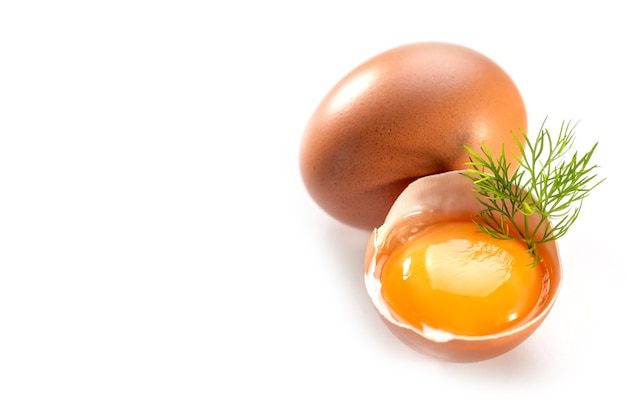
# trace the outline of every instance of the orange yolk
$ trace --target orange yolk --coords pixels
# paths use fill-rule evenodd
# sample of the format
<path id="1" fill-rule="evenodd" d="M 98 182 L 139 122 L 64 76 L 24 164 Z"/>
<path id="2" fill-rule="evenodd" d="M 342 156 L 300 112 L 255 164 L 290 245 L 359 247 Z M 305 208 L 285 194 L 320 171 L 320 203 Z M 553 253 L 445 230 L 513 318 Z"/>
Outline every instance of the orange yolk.
<path id="1" fill-rule="evenodd" d="M 449 332 L 456 335 L 475 336 L 492 334 L 506 329 L 528 315 L 538 302 L 542 291 L 544 273 L 540 263 L 531 267 L 533 259 L 522 242 L 510 240 L 496 240 L 483 233 L 479 233 L 477 226 L 471 222 L 449 222 L 433 224 L 419 232 L 403 245 L 392 252 L 382 268 L 380 278 L 383 298 L 389 307 L 400 317 L 418 329 L 430 328 Z"/>

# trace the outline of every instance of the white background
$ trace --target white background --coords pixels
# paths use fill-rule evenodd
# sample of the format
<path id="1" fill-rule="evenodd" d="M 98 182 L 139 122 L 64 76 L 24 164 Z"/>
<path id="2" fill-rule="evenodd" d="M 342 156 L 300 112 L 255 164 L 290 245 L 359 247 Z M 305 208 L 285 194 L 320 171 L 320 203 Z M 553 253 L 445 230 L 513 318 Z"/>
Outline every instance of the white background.
<path id="1" fill-rule="evenodd" d="M 4 1 L 0 3 L 0 416 L 61 416 L 424 415 L 480 412 L 484 415 L 624 415 L 623 380 L 626 370 L 624 332 L 624 216 L 617 197 L 623 190 L 625 63 L 626 26 L 618 2 L 379 1 L 256 2 L 131 1 Z M 606 180 L 586 202 L 577 224 L 560 242 L 565 282 L 553 311 L 535 334 L 517 349 L 485 363 L 456 364 L 437 361 L 410 350 L 391 335 L 372 310 L 362 282 L 362 257 L 368 233 L 339 224 L 313 203 L 302 185 L 298 167 L 298 146 L 306 122 L 323 95 L 347 72 L 375 54 L 402 44 L 430 40 L 450 41 L 472 47 L 497 61 L 517 83 L 528 107 L 530 133 L 535 131 L 547 115 L 553 129 L 565 118 L 579 121 L 577 147 L 583 150 L 600 141 L 596 159 Z"/>

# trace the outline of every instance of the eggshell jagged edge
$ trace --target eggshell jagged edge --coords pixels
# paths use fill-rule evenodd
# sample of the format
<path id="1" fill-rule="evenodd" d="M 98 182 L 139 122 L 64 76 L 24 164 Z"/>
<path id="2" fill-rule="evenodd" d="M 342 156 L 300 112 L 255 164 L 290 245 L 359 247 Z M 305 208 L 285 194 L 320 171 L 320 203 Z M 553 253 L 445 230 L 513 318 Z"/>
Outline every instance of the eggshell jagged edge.
<path id="1" fill-rule="evenodd" d="M 483 207 L 476 198 L 473 191 L 475 186 L 471 180 L 460 174 L 464 171 L 458 170 L 428 176 L 417 179 L 401 193 L 392 206 L 383 224 L 372 232 L 365 256 L 365 281 L 366 289 L 374 306 L 388 326 L 395 326 L 404 330 L 400 332 L 393 332 L 411 346 L 426 344 L 443 344 L 447 342 L 456 341 L 472 343 L 503 338 L 507 339 L 516 338 L 516 342 L 504 341 L 499 353 L 509 350 L 532 334 L 550 311 L 557 297 L 561 283 L 561 265 L 556 240 L 542 245 L 542 254 L 548 264 L 551 285 L 540 310 L 525 322 L 506 331 L 486 336 L 461 336 L 437 329 L 430 328 L 418 329 L 395 318 L 381 296 L 381 282 L 376 276 L 377 263 L 379 259 L 379 252 L 386 240 L 388 235 L 398 221 L 415 213 L 476 213 Z M 538 215 L 530 218 L 532 224 L 540 220 Z M 446 352 L 440 355 L 450 360 Z M 415 337 L 426 339 L 421 341 Z M 482 359 L 478 353 L 478 359 Z"/>
<path id="2" fill-rule="evenodd" d="M 366 286 L 375 307 L 387 320 L 399 326 L 416 331 L 414 327 L 396 320 L 382 298 L 381 293 L 381 281 L 373 275 L 378 257 L 378 252 L 385 242 L 388 234 L 397 221 L 412 213 L 437 211 L 441 212 L 476 211 L 480 210 L 480 205 L 472 193 L 468 184 L 470 180 L 462 176 L 460 171 L 451 171 L 423 177 L 411 183 L 399 196 L 395 201 L 381 226 L 373 231 L 373 252 L 366 272 Z M 426 328 L 422 331 L 424 336 L 431 340 L 439 342 L 446 342 L 455 338 L 455 335 L 438 329 Z M 446 187 L 446 193 L 441 193 L 442 187 Z"/>

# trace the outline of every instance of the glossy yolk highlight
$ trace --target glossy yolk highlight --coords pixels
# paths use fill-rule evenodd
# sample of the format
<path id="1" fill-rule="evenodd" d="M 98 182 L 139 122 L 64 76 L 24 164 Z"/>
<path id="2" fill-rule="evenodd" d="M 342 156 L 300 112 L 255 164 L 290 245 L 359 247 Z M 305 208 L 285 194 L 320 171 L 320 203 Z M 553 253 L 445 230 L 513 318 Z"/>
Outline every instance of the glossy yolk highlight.
<path id="1" fill-rule="evenodd" d="M 525 245 L 518 241 L 493 239 L 483 233 L 471 222 L 450 222 L 434 224 L 422 230 L 401 247 L 392 252 L 382 268 L 381 273 L 382 296 L 389 307 L 400 317 L 417 328 L 422 329 L 426 326 L 458 335 L 473 336 L 492 334 L 506 329 L 529 314 L 539 300 L 542 290 L 544 274 L 541 264 L 531 267 L 533 259 L 525 250 Z"/>

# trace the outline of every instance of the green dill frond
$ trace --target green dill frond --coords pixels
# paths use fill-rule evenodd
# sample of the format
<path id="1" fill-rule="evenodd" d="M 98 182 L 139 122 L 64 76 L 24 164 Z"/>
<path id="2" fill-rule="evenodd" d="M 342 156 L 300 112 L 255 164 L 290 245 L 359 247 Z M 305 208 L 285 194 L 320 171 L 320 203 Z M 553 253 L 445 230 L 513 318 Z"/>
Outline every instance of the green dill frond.
<path id="1" fill-rule="evenodd" d="M 477 214 L 475 221 L 481 231 L 497 239 L 513 239 L 523 241 L 536 262 L 542 260 L 536 247 L 543 243 L 561 238 L 567 232 L 578 217 L 583 200 L 605 179 L 598 179 L 597 172 L 598 166 L 590 162 L 598 143 L 581 156 L 576 152 L 572 152 L 576 125 L 571 122 L 562 122 L 558 135 L 555 139 L 545 126 L 545 119 L 535 141 L 530 141 L 525 132 L 521 132 L 521 138 L 513 133 L 521 156 L 515 157 L 505 154 L 504 145 L 496 157 L 484 142 L 478 151 L 465 146 L 469 156 L 466 170 L 461 173 L 475 183 L 474 194 L 483 207 Z M 511 172 L 512 158 L 517 162 L 517 168 Z M 531 216 L 538 216 L 538 221 L 530 222 Z"/>

